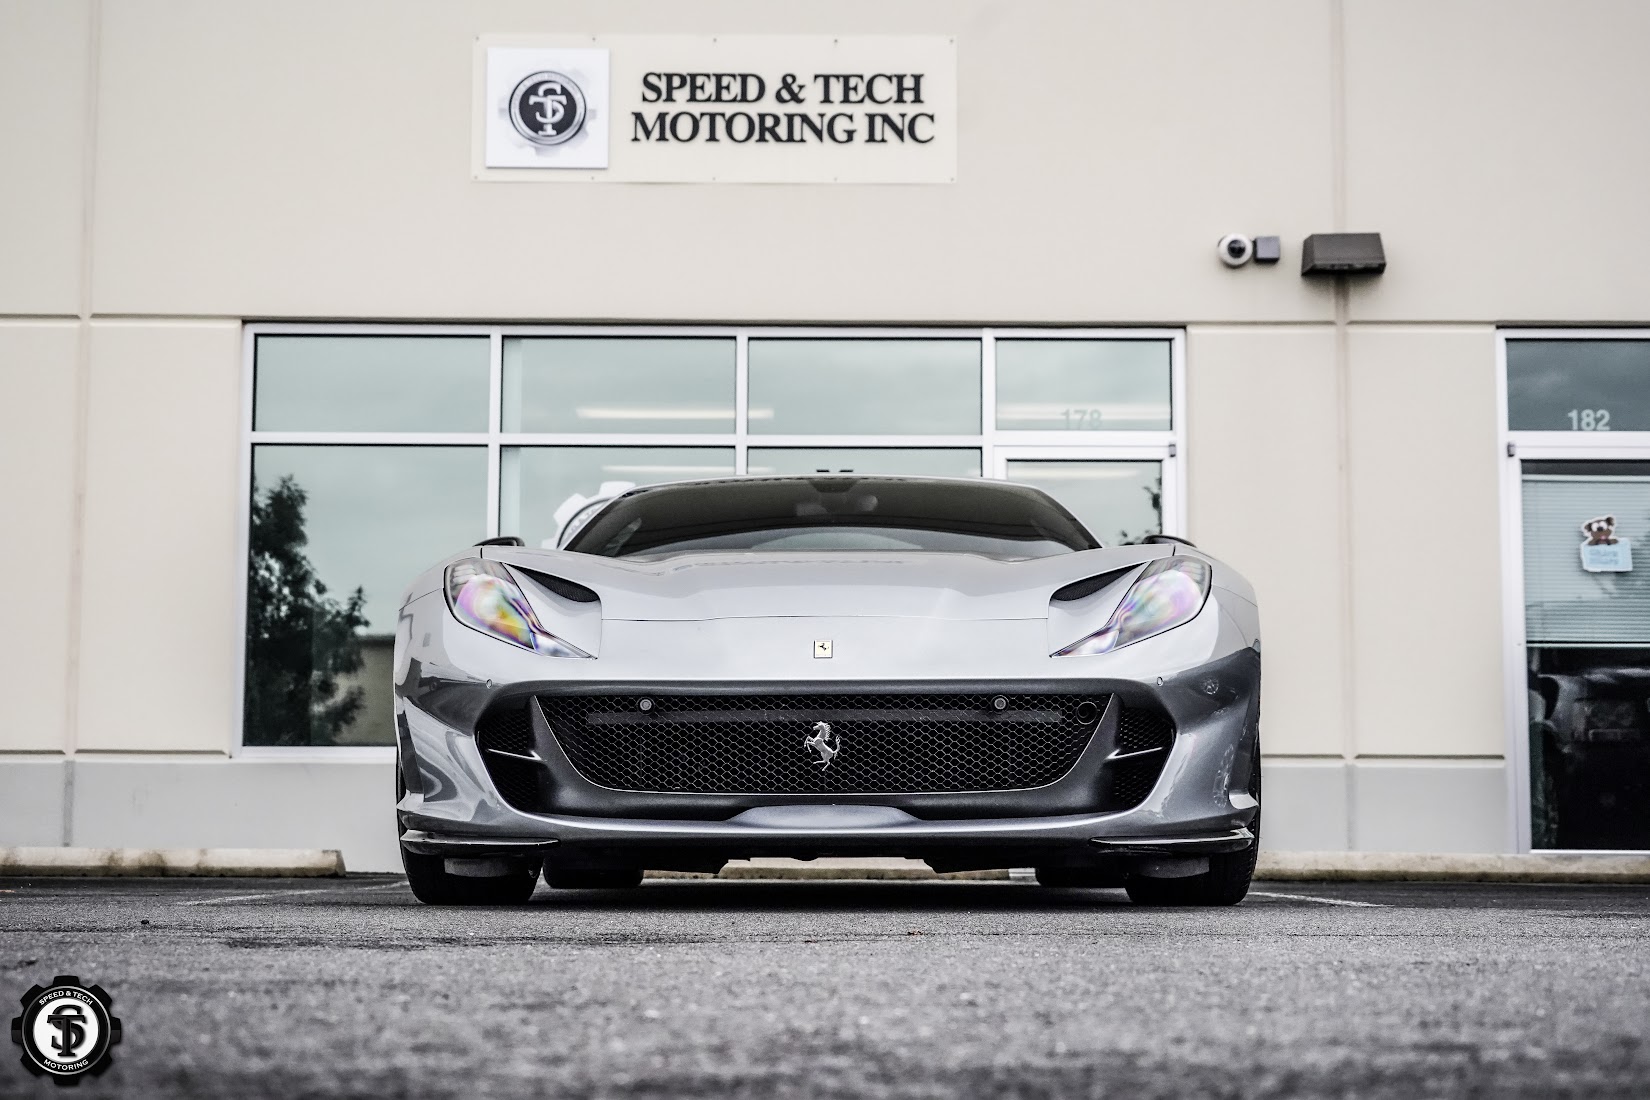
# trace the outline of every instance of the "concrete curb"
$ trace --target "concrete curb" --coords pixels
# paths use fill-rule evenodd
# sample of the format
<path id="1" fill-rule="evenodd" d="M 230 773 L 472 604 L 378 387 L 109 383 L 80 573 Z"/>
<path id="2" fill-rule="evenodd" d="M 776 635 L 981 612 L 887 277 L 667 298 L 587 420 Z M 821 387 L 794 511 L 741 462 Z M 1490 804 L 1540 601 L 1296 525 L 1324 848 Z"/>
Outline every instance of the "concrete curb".
<path id="1" fill-rule="evenodd" d="M 1349 852 L 1262 852 L 1256 874 L 1258 881 L 1409 881 L 1650 884 L 1650 856 L 1563 854 L 1444 854 Z M 921 861 L 895 858 L 823 858 L 806 862 L 777 858 L 730 861 L 718 875 L 650 870 L 647 877 L 750 880 L 1030 880 L 1029 869 L 1006 869 L 937 874 Z"/>
<path id="2" fill-rule="evenodd" d="M 1012 876 L 1008 869 L 985 870 L 937 874 L 923 861 L 899 858 L 865 857 L 843 857 L 800 861 L 787 858 L 760 858 L 730 861 L 718 874 L 663 871 L 648 871 L 647 878 L 759 880 L 1006 880 Z"/>
<path id="3" fill-rule="evenodd" d="M 1650 855 L 1528 853 L 1524 854 L 1442 854 L 1355 852 L 1262 852 L 1256 877 L 1276 881 L 1412 881 L 1650 884 Z"/>
<path id="4" fill-rule="evenodd" d="M 189 849 L 87 848 L 82 847 L 0 847 L 0 877 L 76 876 L 85 877 L 337 877 L 345 875 L 344 861 L 339 850 L 221 848 Z"/>

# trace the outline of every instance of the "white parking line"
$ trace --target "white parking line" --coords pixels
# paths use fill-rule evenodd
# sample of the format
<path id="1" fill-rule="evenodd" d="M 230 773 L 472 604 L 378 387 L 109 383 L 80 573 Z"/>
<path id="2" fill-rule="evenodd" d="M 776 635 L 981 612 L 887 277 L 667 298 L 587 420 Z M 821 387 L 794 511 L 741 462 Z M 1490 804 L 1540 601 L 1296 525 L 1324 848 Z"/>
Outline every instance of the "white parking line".
<path id="1" fill-rule="evenodd" d="M 1259 891 L 1250 890 L 1249 895 L 1277 899 L 1302 901 L 1333 906 L 1385 908 L 1390 906 L 1384 904 L 1344 899 L 1327 898 L 1308 895 Z"/>
<path id="2" fill-rule="evenodd" d="M 190 900 L 179 903 L 181 905 L 198 905 L 221 904 L 271 898 L 282 898 L 333 892 L 358 892 L 398 888 L 406 885 L 406 880 L 402 879 L 395 882 L 365 886 L 355 886 L 277 891 L 253 894 Z"/>

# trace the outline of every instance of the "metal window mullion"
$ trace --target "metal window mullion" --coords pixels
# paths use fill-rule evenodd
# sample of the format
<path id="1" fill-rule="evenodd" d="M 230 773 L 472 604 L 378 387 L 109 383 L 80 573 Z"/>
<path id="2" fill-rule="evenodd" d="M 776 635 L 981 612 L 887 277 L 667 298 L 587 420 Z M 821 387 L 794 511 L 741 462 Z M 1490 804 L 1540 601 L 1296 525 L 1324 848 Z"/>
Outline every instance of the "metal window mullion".
<path id="1" fill-rule="evenodd" d="M 490 538 L 500 535 L 501 450 L 500 443 L 502 419 L 502 331 L 496 329 L 489 334 L 489 379 L 488 414 L 486 535 Z"/>
<path id="2" fill-rule="evenodd" d="M 727 433 L 709 434 L 667 434 L 621 433 L 607 434 L 585 433 L 503 433 L 497 438 L 501 447 L 663 447 L 680 448 L 707 447 L 724 448 L 735 447 L 739 437 Z"/>
<path id="3" fill-rule="evenodd" d="M 748 471 L 748 452 L 749 446 L 748 433 L 749 367 L 748 354 L 749 334 L 742 330 L 735 335 L 736 356 L 735 367 L 735 475 L 745 475 Z"/>
<path id="4" fill-rule="evenodd" d="M 956 448 L 979 449 L 983 442 L 982 437 L 974 435 L 926 436 L 900 435 L 817 435 L 793 434 L 769 436 L 758 434 L 747 438 L 750 446 L 758 448 L 774 447 L 795 448 L 822 447 L 889 449 L 947 449 Z"/>
<path id="5" fill-rule="evenodd" d="M 1184 472 L 1186 467 L 1187 425 L 1185 342 L 1185 331 L 1177 331 L 1171 341 L 1171 442 L 1169 448 L 1169 457 L 1164 466 L 1164 484 L 1166 489 L 1172 487 L 1173 505 L 1164 509 L 1164 532 L 1184 537 L 1188 531 L 1187 493 Z"/>
<path id="6" fill-rule="evenodd" d="M 998 421 L 996 406 L 996 330 L 986 329 L 981 331 L 981 473 L 984 478 L 996 477 L 996 444 Z"/>
<path id="7" fill-rule="evenodd" d="M 485 445 L 493 438 L 486 432 L 332 432 L 297 431 L 255 431 L 249 434 L 253 444 L 320 445 L 433 446 L 470 446 Z"/>
<path id="8" fill-rule="evenodd" d="M 240 406 L 241 434 L 237 540 L 238 556 L 236 571 L 236 640 L 239 650 L 234 672 L 235 686 L 230 703 L 229 728 L 233 732 L 229 749 L 231 759 L 244 754 L 246 676 L 250 554 L 250 529 L 253 483 L 252 460 L 255 436 L 254 405 L 256 333 L 252 326 L 243 326 Z"/>

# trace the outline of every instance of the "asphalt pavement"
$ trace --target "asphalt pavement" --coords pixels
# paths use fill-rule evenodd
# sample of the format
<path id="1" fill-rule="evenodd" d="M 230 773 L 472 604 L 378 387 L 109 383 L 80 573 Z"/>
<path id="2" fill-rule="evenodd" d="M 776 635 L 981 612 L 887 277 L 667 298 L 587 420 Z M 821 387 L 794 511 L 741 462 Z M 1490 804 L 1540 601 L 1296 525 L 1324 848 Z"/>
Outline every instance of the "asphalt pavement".
<path id="1" fill-rule="evenodd" d="M 1213 910 L 1134 908 L 1119 891 L 1053 890 L 1022 882 L 796 882 L 652 880 L 634 891 L 539 892 L 527 907 L 447 910 L 417 905 L 399 877 L 355 875 L 345 880 L 0 880 L 0 989 L 9 1000 L 60 973 L 105 986 L 125 1030 L 111 1070 L 67 1095 L 27 1075 L 12 1055 L 0 1063 L 0 1096 L 159 1097 L 941 1097 L 1585 1097 L 1650 1095 L 1650 889 L 1642 887 L 1261 883 L 1241 907 Z"/>

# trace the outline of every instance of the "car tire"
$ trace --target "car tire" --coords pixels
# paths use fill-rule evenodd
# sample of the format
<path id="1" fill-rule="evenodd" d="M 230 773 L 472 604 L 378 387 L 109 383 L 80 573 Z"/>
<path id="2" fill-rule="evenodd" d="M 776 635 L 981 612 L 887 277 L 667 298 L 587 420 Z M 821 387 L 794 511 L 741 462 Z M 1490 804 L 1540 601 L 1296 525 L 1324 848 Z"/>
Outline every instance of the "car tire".
<path id="1" fill-rule="evenodd" d="M 552 889 L 622 889 L 639 887 L 643 879 L 643 870 L 639 868 L 558 868 L 547 866 L 544 872 L 545 881 Z"/>
<path id="2" fill-rule="evenodd" d="M 1130 900 L 1139 906 L 1230 906 L 1241 902 L 1248 892 L 1257 864 L 1261 831 L 1261 814 L 1257 805 L 1256 814 L 1249 826 L 1254 838 L 1247 847 L 1239 851 L 1209 856 L 1210 867 L 1207 872 L 1185 878 L 1159 879 L 1130 874 L 1125 886 Z M 1258 802 L 1260 798 L 1259 751 L 1257 742 L 1252 758 L 1255 770 L 1248 789 Z"/>
<path id="3" fill-rule="evenodd" d="M 1164 879 L 1131 875 L 1124 886 L 1131 901 L 1144 906 L 1230 906 L 1242 901 L 1249 889 L 1258 853 L 1258 842 L 1252 842 L 1248 848 L 1238 852 L 1217 854 L 1209 857 L 1210 870 L 1201 874 L 1184 878 Z"/>
<path id="4" fill-rule="evenodd" d="M 401 854 L 409 885 L 415 897 L 424 904 L 482 906 L 519 905 L 527 902 L 535 891 L 538 880 L 537 866 L 530 863 L 507 875 L 481 878 L 449 874 L 445 869 L 443 857 L 412 853 L 402 847 Z"/>
<path id="5" fill-rule="evenodd" d="M 409 887 L 417 900 L 425 904 L 484 906 L 525 904 L 535 891 L 539 876 L 539 861 L 525 861 L 508 875 L 481 878 L 448 874 L 443 857 L 410 852 L 403 844 L 398 844 Z M 406 790 L 398 759 L 396 771 L 397 805 L 405 795 Z M 403 832 L 398 823 L 398 836 Z"/>

